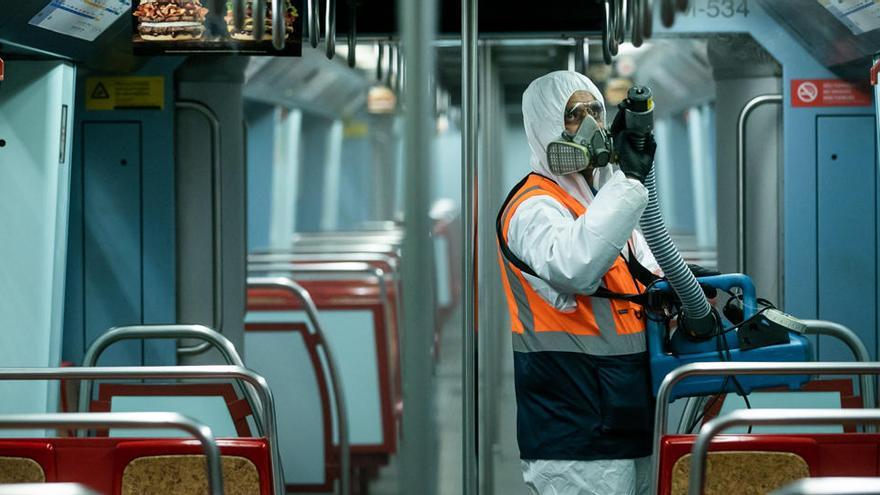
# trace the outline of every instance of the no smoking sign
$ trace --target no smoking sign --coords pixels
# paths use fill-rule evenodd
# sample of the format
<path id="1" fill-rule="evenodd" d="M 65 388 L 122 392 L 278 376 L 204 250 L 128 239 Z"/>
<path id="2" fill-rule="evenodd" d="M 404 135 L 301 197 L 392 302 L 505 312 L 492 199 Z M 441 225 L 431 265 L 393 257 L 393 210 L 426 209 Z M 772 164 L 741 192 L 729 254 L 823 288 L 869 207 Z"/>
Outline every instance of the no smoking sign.
<path id="1" fill-rule="evenodd" d="M 824 107 L 847 106 L 871 106 L 872 100 L 869 87 L 836 79 L 812 79 L 808 80 L 792 80 L 791 95 L 792 107 Z"/>

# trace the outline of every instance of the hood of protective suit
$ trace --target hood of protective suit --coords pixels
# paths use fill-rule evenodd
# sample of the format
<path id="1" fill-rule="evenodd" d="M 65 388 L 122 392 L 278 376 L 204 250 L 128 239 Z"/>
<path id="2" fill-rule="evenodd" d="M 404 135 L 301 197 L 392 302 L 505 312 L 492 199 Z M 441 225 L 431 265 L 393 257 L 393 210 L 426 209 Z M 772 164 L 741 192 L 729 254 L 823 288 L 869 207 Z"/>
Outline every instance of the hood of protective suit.
<path id="1" fill-rule="evenodd" d="M 562 176 L 555 175 L 550 171 L 546 151 L 548 144 L 560 138 L 564 129 L 564 114 L 566 104 L 574 92 L 584 89 L 604 105 L 604 99 L 598 88 L 588 77 L 573 71 L 555 71 L 534 80 L 523 93 L 522 108 L 525 131 L 531 151 L 530 165 L 533 171 L 554 180 L 570 194 L 586 207 L 593 201 L 593 194 L 583 175 L 579 173 Z M 594 170 L 593 181 L 594 186 L 597 190 L 611 177 L 614 167 L 611 165 Z"/>

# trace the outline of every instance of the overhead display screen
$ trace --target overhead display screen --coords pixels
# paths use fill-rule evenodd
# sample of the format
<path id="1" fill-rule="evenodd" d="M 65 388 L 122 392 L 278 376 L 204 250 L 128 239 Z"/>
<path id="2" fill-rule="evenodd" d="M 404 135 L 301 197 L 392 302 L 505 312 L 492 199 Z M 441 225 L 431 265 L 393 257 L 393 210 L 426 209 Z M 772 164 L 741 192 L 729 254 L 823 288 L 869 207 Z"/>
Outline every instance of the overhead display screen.
<path id="1" fill-rule="evenodd" d="M 235 29 L 231 1 L 225 2 L 224 12 L 214 12 L 210 11 L 211 0 L 133 0 L 132 8 L 133 22 L 133 43 L 135 54 L 147 55 L 196 53 L 203 52 L 275 55 L 286 56 L 300 56 L 302 48 L 301 21 L 301 0 L 277 0 L 283 2 L 284 18 L 285 46 L 283 50 L 273 48 L 272 37 L 274 19 L 271 0 L 250 0 L 246 2 L 244 23 L 241 29 Z M 261 39 L 255 39 L 254 8 L 259 1 L 265 6 L 264 33 Z"/>

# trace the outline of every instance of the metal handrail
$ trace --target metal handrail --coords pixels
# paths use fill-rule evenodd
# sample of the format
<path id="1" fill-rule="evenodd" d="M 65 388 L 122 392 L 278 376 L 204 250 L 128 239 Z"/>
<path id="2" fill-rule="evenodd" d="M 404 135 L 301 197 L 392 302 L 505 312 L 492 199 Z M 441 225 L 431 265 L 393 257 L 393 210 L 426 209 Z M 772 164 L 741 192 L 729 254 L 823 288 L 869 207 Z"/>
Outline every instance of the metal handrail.
<path id="1" fill-rule="evenodd" d="M 837 338 L 849 347 L 857 362 L 870 362 L 871 358 L 869 352 L 857 334 L 847 327 L 834 322 L 822 320 L 801 320 L 806 325 L 805 334 L 814 335 L 823 335 Z M 863 404 L 863 408 L 878 408 L 875 377 L 863 373 L 860 377 L 860 385 Z"/>
<path id="2" fill-rule="evenodd" d="M 387 69 L 385 84 L 388 88 L 393 89 L 393 84 L 392 77 L 397 68 L 395 59 L 398 55 L 397 50 L 397 46 L 390 42 L 388 45 L 388 71 Z"/>
<path id="3" fill-rule="evenodd" d="M 213 434 L 209 427 L 179 413 L 161 412 L 152 413 L 72 413 L 38 414 L 17 414 L 0 416 L 0 429 L 28 429 L 36 427 L 41 428 L 89 428 L 96 427 L 146 429 L 162 427 L 179 429 L 196 437 L 202 445 L 206 458 L 209 493 L 216 495 L 224 495 L 221 468 L 220 452 Z"/>
<path id="4" fill-rule="evenodd" d="M 668 28 L 672 26 L 674 22 L 675 14 L 675 6 L 674 4 L 675 0 L 662 0 L 661 7 L 661 19 L 664 27 Z"/>
<path id="5" fill-rule="evenodd" d="M 326 0 L 325 25 L 326 27 L 325 41 L 326 47 L 326 55 L 328 59 L 332 59 L 335 55 L 336 19 L 336 0 Z"/>
<path id="6" fill-rule="evenodd" d="M 399 95 L 403 90 L 404 67 L 405 55 L 405 50 L 399 41 L 396 46 L 396 68 L 394 89 Z"/>
<path id="7" fill-rule="evenodd" d="M 480 107 L 479 56 L 477 52 L 479 41 L 479 13 L 478 0 L 462 0 L 462 38 L 461 83 L 462 87 L 461 166 L 461 238 L 462 260 L 461 273 L 462 289 L 461 320 L 460 327 L 462 346 L 461 350 L 462 430 L 462 490 L 465 495 L 477 495 L 479 491 L 478 423 L 479 419 L 477 394 L 479 378 L 477 356 L 477 340 L 476 336 L 478 323 L 477 307 L 479 284 L 477 269 L 478 256 L 479 196 L 478 182 L 480 174 L 479 170 L 480 122 L 478 118 Z"/>
<path id="8" fill-rule="evenodd" d="M 381 41 L 377 43 L 378 54 L 377 58 L 376 73 L 376 78 L 378 82 L 381 82 L 383 78 L 382 75 L 382 69 L 384 54 L 384 45 Z"/>
<path id="9" fill-rule="evenodd" d="M 26 483 L 8 484 L 0 485 L 0 495 L 101 495 L 85 486 L 78 483 L 50 483 Z"/>
<path id="10" fill-rule="evenodd" d="M 282 272 L 294 275 L 304 275 L 309 274 L 324 275 L 351 274 L 375 277 L 378 283 L 380 304 L 387 324 L 398 323 L 392 310 L 391 303 L 386 284 L 387 280 L 386 271 L 381 268 L 373 266 L 367 263 L 357 262 L 342 262 L 334 263 L 313 263 L 303 264 L 287 263 L 247 265 L 248 273 L 264 273 Z M 390 331 L 386 336 L 386 352 L 391 355 Z"/>
<path id="11" fill-rule="evenodd" d="M 302 241 L 329 240 L 340 240 L 347 241 L 364 239 L 369 241 L 376 240 L 387 240 L 390 242 L 400 242 L 403 238 L 403 233 L 395 230 L 383 231 L 335 231 L 312 232 L 306 233 L 298 232 L 291 235 L 291 240 L 295 242 Z"/>
<path id="12" fill-rule="evenodd" d="M 320 34 L 319 2 L 321 0 L 307 0 L 307 8 L 309 28 L 309 41 L 312 48 L 316 48 L 319 42 Z"/>
<path id="13" fill-rule="evenodd" d="M 822 478 L 811 478 L 798 480 L 773 491 L 768 495 L 880 495 L 880 478 L 872 477 L 824 477 Z"/>
<path id="14" fill-rule="evenodd" d="M 643 25 L 644 21 L 643 14 L 643 10 L 641 4 L 641 0 L 632 0 L 632 5 L 630 9 L 632 18 L 631 27 L 631 42 L 633 46 L 638 47 L 644 43 L 643 30 Z"/>
<path id="15" fill-rule="evenodd" d="M 254 25 L 254 29 L 253 34 L 254 40 L 262 41 L 265 34 L 266 3 L 263 1 L 252 2 L 252 14 Z M 239 1 L 245 2 L 245 0 L 236 0 Z"/>
<path id="16" fill-rule="evenodd" d="M 836 338 L 848 346 L 853 353 L 855 360 L 859 362 L 871 362 L 870 354 L 859 337 L 850 329 L 837 323 L 823 320 L 801 320 L 806 326 L 804 333 L 810 335 L 824 335 Z M 864 408 L 877 408 L 876 382 L 873 377 L 863 374 L 860 378 L 861 394 Z M 698 407 L 695 401 L 688 401 L 685 407 L 680 424 L 690 425 L 697 414 Z M 678 431 L 683 431 L 680 427 Z"/>
<path id="17" fill-rule="evenodd" d="M 305 253 L 384 253 L 392 253 L 399 256 L 400 250 L 400 246 L 372 242 L 359 244 L 343 244 L 330 242 L 325 244 L 294 244 L 289 247 L 282 248 L 282 252 L 298 254 Z M 266 252 L 273 252 L 271 249 Z M 273 251 L 278 253 L 278 250 Z"/>
<path id="18" fill-rule="evenodd" d="M 849 409 L 838 410 L 820 409 L 765 409 L 753 410 L 737 410 L 712 420 L 704 425 L 696 439 L 692 450 L 688 491 L 689 495 L 702 495 L 705 479 L 706 461 L 709 445 L 712 439 L 723 431 L 735 426 L 766 425 L 830 425 L 856 422 L 880 424 L 880 410 L 874 409 L 863 410 Z"/>
<path id="19" fill-rule="evenodd" d="M 232 6 L 233 20 L 233 24 L 234 28 L 237 32 L 242 30 L 244 26 L 244 20 L 246 13 L 245 11 L 246 7 L 244 0 L 234 0 Z"/>
<path id="20" fill-rule="evenodd" d="M 357 2 L 349 0 L 348 4 L 349 12 L 349 30 L 347 42 L 348 42 L 348 63 L 349 67 L 354 68 L 356 65 L 357 30 L 356 19 L 357 21 Z"/>
<path id="21" fill-rule="evenodd" d="M 650 38 L 653 34 L 653 0 L 641 0 L 643 11 L 643 37 L 646 39 Z"/>
<path id="22" fill-rule="evenodd" d="M 365 253 L 286 253 L 277 252 L 279 253 L 269 253 L 249 254 L 247 258 L 248 263 L 287 263 L 313 261 L 320 261 L 333 262 L 337 261 L 354 262 L 381 262 L 386 264 L 390 267 L 392 272 L 399 272 L 399 258 L 385 253 L 377 253 L 373 252 Z"/>
<path id="23" fill-rule="evenodd" d="M 652 481 L 655 493 L 659 487 L 661 439 L 666 432 L 666 425 L 668 417 L 668 406 L 674 385 L 683 379 L 693 376 L 773 375 L 801 375 L 805 374 L 842 375 L 880 374 L 880 362 L 858 363 L 834 362 L 794 362 L 782 363 L 760 362 L 726 362 L 691 363 L 677 368 L 666 375 L 658 390 L 656 401 L 653 444 L 655 453 L 652 460 Z"/>
<path id="24" fill-rule="evenodd" d="M 746 270 L 745 239 L 745 171 L 746 161 L 745 157 L 746 149 L 745 137 L 746 125 L 749 117 L 756 108 L 769 103 L 781 104 L 783 100 L 782 94 L 768 94 L 754 97 L 745 104 L 738 115 L 736 140 L 737 144 L 737 202 L 736 206 L 737 222 L 737 271 L 744 274 Z"/>
<path id="25" fill-rule="evenodd" d="M 228 364 L 244 368 L 245 364 L 231 342 L 218 332 L 201 325 L 143 325 L 134 326 L 115 327 L 98 337 L 87 350 L 83 359 L 82 367 L 92 367 L 96 365 L 99 357 L 108 347 L 117 342 L 125 340 L 154 338 L 165 339 L 191 338 L 204 341 L 218 350 Z M 255 423 L 259 437 L 264 435 L 262 413 L 259 400 L 254 389 L 246 385 L 242 390 L 256 419 Z M 87 413 L 92 395 L 92 380 L 81 380 L 78 410 Z"/>
<path id="26" fill-rule="evenodd" d="M 369 262 L 373 261 L 387 264 L 390 268 L 391 282 L 399 298 L 402 293 L 402 281 L 399 274 L 400 269 L 398 258 L 385 253 L 316 253 L 310 254 L 298 253 L 271 253 L 267 254 L 254 254 L 248 255 L 248 264 L 257 266 L 264 264 L 310 262 L 306 264 L 318 264 L 317 261 L 332 262 Z"/>
<path id="27" fill-rule="evenodd" d="M 613 51 L 612 47 L 615 36 L 613 23 L 612 22 L 613 8 L 611 4 L 611 0 L 603 0 L 602 35 L 602 46 L 603 60 L 606 65 L 610 65 L 613 61 Z"/>
<path id="28" fill-rule="evenodd" d="M 276 495 L 281 495 L 285 493 L 283 474 L 279 453 L 274 398 L 265 378 L 246 368 L 235 366 L 150 366 L 148 367 L 101 367 L 79 368 L 74 367 L 58 368 L 0 368 L 0 381 L 23 381 L 65 379 L 152 379 L 156 378 L 179 379 L 213 379 L 222 378 L 243 380 L 254 386 L 259 393 L 263 412 L 264 430 L 270 444 L 270 452 L 271 468 Z"/>
<path id="29" fill-rule="evenodd" d="M 286 40 L 286 18 L 283 0 L 271 0 L 272 4 L 273 19 L 272 26 L 272 37 L 273 47 L 277 50 L 282 50 L 285 48 Z"/>
<path id="30" fill-rule="evenodd" d="M 175 102 L 176 108 L 193 110 L 202 115 L 210 123 L 212 138 L 212 208 L 213 276 L 213 320 L 212 327 L 222 334 L 223 328 L 223 281 L 222 260 L 223 256 L 222 215 L 222 168 L 221 164 L 222 144 L 221 124 L 217 116 L 210 107 L 200 102 L 180 100 Z M 194 346 L 177 348 L 178 355 L 193 356 L 204 352 L 211 346 L 207 342 Z M 256 11 L 261 11 L 264 7 L 263 2 L 254 2 L 252 7 L 256 24 Z M 260 21 L 259 26 L 264 25 Z"/>
<path id="31" fill-rule="evenodd" d="M 350 488 L 349 476 L 350 472 L 350 442 L 347 417 L 347 409 L 338 366 L 318 317 L 318 311 L 308 291 L 291 279 L 283 277 L 248 277 L 247 282 L 248 287 L 265 287 L 285 289 L 289 291 L 300 300 L 314 332 L 318 337 L 324 351 L 331 384 L 334 390 L 334 398 L 337 414 L 337 429 L 339 433 L 340 449 L 340 482 L 342 495 L 348 495 Z"/>
<path id="32" fill-rule="evenodd" d="M 355 262 L 340 262 L 336 263 L 315 263 L 303 264 L 287 263 L 248 265 L 247 269 L 248 273 L 262 273 L 283 272 L 302 275 L 307 274 L 327 275 L 340 274 L 360 274 L 374 277 L 378 280 L 380 302 L 382 306 L 386 322 L 390 324 L 395 321 L 391 307 L 391 303 L 386 284 L 387 279 L 385 270 L 367 263 Z"/>

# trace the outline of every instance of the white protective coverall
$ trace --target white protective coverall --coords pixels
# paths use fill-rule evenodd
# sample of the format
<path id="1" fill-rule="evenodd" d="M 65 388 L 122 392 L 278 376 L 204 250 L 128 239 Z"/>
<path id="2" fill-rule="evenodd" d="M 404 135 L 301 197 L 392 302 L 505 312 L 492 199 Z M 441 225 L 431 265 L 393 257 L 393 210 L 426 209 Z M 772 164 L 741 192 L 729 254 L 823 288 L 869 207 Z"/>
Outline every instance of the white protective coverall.
<path id="1" fill-rule="evenodd" d="M 511 251 L 537 273 L 540 278 L 524 273 L 526 280 L 545 300 L 561 311 L 575 310 L 575 294 L 593 294 L 619 254 L 628 257 L 630 248 L 642 265 L 658 275 L 661 271 L 640 232 L 634 230 L 647 203 L 647 189 L 638 181 L 626 177 L 615 164 L 596 170 L 593 176 L 593 186 L 599 191 L 594 195 L 584 177 L 579 173 L 562 176 L 552 175 L 545 155 L 547 145 L 560 137 L 564 129 L 564 112 L 567 101 L 577 90 L 586 90 L 605 105 L 601 92 L 589 78 L 574 71 L 556 71 L 534 80 L 524 93 L 522 107 L 525 129 L 531 152 L 530 165 L 533 171 L 555 181 L 588 209 L 580 218 L 574 219 L 564 206 L 549 196 L 538 196 L 526 200 L 516 210 L 508 228 L 508 245 Z M 543 495 L 615 495 L 648 494 L 650 458 L 589 461 L 521 460 L 524 480 L 532 493 Z"/>

